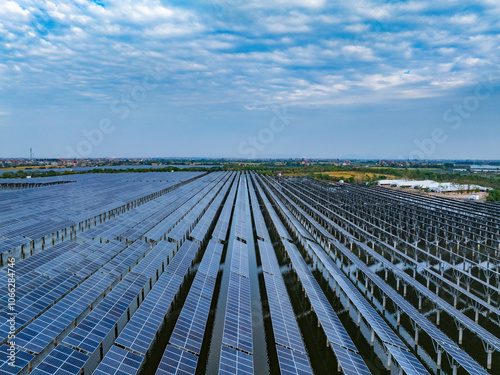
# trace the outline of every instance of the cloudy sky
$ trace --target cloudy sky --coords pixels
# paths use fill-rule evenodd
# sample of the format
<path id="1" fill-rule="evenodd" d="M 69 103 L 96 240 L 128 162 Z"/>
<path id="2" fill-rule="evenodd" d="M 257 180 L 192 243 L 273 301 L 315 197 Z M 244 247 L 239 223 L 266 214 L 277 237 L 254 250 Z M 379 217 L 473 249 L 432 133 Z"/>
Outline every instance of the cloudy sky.
<path id="1" fill-rule="evenodd" d="M 0 10 L 0 157 L 27 157 L 32 146 L 36 157 L 167 156 L 295 157 L 458 158 L 500 159 L 500 89 L 498 69 L 500 62 L 500 2 L 496 0 L 458 1 L 427 0 L 423 1 L 230 0 L 168 1 L 152 0 L 62 0 L 55 2 L 40 0 L 3 1 Z"/>

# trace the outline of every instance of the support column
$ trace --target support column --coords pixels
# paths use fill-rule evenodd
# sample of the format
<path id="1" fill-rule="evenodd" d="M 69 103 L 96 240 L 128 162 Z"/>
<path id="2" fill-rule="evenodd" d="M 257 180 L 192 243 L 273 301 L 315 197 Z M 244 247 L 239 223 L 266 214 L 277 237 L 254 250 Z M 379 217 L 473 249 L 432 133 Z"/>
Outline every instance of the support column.
<path id="1" fill-rule="evenodd" d="M 438 348 L 437 357 L 437 369 L 440 370 L 441 368 L 442 349 L 443 348 Z"/>
<path id="2" fill-rule="evenodd" d="M 492 355 L 493 351 L 489 346 L 488 349 L 487 354 L 488 352 L 487 359 L 487 369 L 490 370 L 491 370 L 492 364 Z"/>

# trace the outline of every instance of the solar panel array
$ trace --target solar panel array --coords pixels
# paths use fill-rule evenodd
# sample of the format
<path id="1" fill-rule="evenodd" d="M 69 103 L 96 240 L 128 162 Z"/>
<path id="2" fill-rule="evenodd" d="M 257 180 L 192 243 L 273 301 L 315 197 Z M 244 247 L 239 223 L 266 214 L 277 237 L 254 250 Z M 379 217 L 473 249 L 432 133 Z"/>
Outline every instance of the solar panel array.
<path id="1" fill-rule="evenodd" d="M 228 233 L 230 220 L 236 195 L 237 189 L 238 184 L 235 178 L 223 208 L 219 217 L 219 219 L 213 231 L 212 237 L 219 240 L 221 242 L 225 241 Z"/>
<path id="2" fill-rule="evenodd" d="M 36 375 L 52 375 L 56 374 L 61 375 L 75 375 L 80 374 L 82 368 L 89 358 L 89 356 L 80 352 L 59 344 L 54 350 L 49 353 L 49 355 L 30 373 Z"/>
<path id="3" fill-rule="evenodd" d="M 234 369 L 235 373 L 253 373 L 253 360 L 251 356 L 253 352 L 252 331 L 251 299 L 248 257 L 248 247 L 246 243 L 248 238 L 247 227 L 248 188 L 245 175 L 240 174 L 233 219 L 234 233 L 236 238 L 232 243 L 232 249 L 224 324 L 222 340 L 219 374 L 229 373 L 230 369 Z M 239 359 L 244 359 L 242 366 Z"/>
<path id="4" fill-rule="evenodd" d="M 194 374 L 197 365 L 198 357 L 195 355 L 189 352 L 173 346 L 168 344 L 166 350 L 162 358 L 162 360 L 156 372 L 156 375 L 178 374 L 179 375 L 190 375 Z"/>
<path id="5" fill-rule="evenodd" d="M 286 239 L 289 235 L 283 235 L 282 239 L 285 250 L 290 258 L 292 264 L 297 273 L 317 317 L 326 336 L 331 348 L 337 356 L 337 360 L 345 374 L 371 373 L 359 354 L 355 345 L 336 314 L 308 267 L 301 255 L 297 247 Z M 354 373 L 350 366 L 338 356 L 336 350 L 337 348 L 342 349 L 341 353 L 347 351 L 352 358 L 356 358 L 357 366 Z M 268 212 L 275 211 L 268 200 L 263 202 Z M 284 214 L 288 213 L 287 218 L 291 216 L 283 205 L 279 206 Z M 289 220 L 289 225 L 297 225 L 298 220 Z M 271 217 L 277 217 L 275 212 Z M 276 197 L 271 193 L 269 194 L 276 199 Z M 301 231 L 296 232 L 301 233 Z"/>
<path id="6" fill-rule="evenodd" d="M 8 310 L 0 310 L 0 340 L 0 374 L 32 373 L 37 374 L 132 374 L 155 371 L 159 374 L 195 374 L 202 353 L 213 351 L 205 345 L 220 346 L 219 374 L 254 374 L 254 361 L 261 361 L 260 354 L 254 346 L 253 338 L 249 252 L 258 250 L 261 296 L 267 300 L 272 336 L 266 335 L 267 345 L 272 341 L 281 374 L 312 374 L 313 370 L 297 319 L 282 273 L 290 268 L 280 267 L 271 238 L 279 238 L 302 287 L 340 369 L 345 374 L 370 374 L 369 369 L 326 296 L 316 278 L 320 274 L 346 295 L 349 306 L 377 336 L 384 351 L 376 350 L 375 354 L 381 361 L 394 360 L 400 371 L 412 375 L 429 373 L 423 364 L 358 288 L 350 272 L 340 265 L 335 255 L 341 255 L 356 272 L 360 272 L 432 339 L 436 347 L 470 374 L 488 374 L 472 357 L 408 302 L 342 242 L 350 238 L 356 246 L 410 285 L 416 281 L 329 216 L 316 190 L 310 192 L 295 188 L 293 182 L 282 183 L 250 173 L 215 172 L 203 176 L 199 173 L 169 175 L 152 173 L 74 177 L 76 182 L 19 191 L 0 191 L 0 246 L 26 247 L 16 263 L 16 367 L 7 364 Z M 207 325 L 213 305 L 223 314 L 223 330 L 214 342 L 208 339 Z M 421 284 L 413 287 L 450 315 L 457 310 Z M 220 306 L 213 301 L 221 274 L 227 282 L 227 300 Z M 476 330 L 490 350 L 500 343 L 495 335 L 480 327 Z M 177 319 L 166 344 L 156 338 L 170 317 Z M 458 310 L 453 318 L 471 331 L 477 324 Z M 2 300 L 6 302 L 8 276 L 5 269 L 0 273 Z M 158 369 L 144 368 L 152 354 L 157 356 L 164 352 Z M 314 276 L 302 253 L 303 249 L 312 259 L 312 265 L 322 272 Z M 74 198 L 74 206 L 56 202 L 57 194 Z M 224 267 L 219 266 L 226 246 L 228 251 Z M 483 307 L 477 296 L 471 301 Z M 184 286 L 190 284 L 186 299 Z"/>
<path id="7" fill-rule="evenodd" d="M 231 262 L 231 271 L 247 278 L 249 277 L 248 249 L 247 244 L 235 239 L 233 242 L 233 248 Z"/>
<path id="8" fill-rule="evenodd" d="M 18 347 L 25 349 L 33 353 L 38 354 L 56 339 L 60 334 L 83 314 L 85 310 L 99 298 L 102 297 L 104 292 L 109 289 L 115 279 L 102 273 L 96 273 L 65 297 L 58 303 L 50 308 L 44 313 L 25 328 L 16 336 Z"/>
<path id="9" fill-rule="evenodd" d="M 378 276 L 354 254 L 328 233 L 324 236 L 337 249 L 354 264 L 357 269 L 361 270 L 370 281 L 375 285 L 400 309 L 408 315 L 415 325 L 425 332 L 460 365 L 470 373 L 485 373 L 483 368 L 456 344 L 405 299 Z M 452 317 L 456 320 L 456 324 L 463 324 L 493 347 L 498 345 L 499 339 L 470 319 L 402 271 L 366 245 L 355 238 L 333 221 L 310 206 L 295 195 L 290 192 L 290 196 L 296 197 L 292 209 L 314 228 L 320 227 L 319 223 L 295 203 L 299 201 L 310 212 L 317 215 L 325 222 L 335 228 L 345 236 L 353 241 L 361 248 L 389 268 L 433 302 L 443 308 Z M 348 297 L 355 296 L 353 301 L 366 306 L 359 310 L 365 317 L 372 328 L 387 345 L 391 344 L 407 350 L 405 346 L 383 320 L 372 308 L 346 276 L 335 265 L 330 257 L 323 251 L 319 245 L 307 241 L 310 248 L 343 289 L 347 291 Z M 418 362 L 416 358 L 412 353 L 406 352 L 406 357 Z M 291 203 L 288 197 L 283 198 Z M 319 232 L 324 233 L 324 228 Z M 396 362 L 398 357 L 394 356 Z"/>
<path id="10" fill-rule="evenodd" d="M 105 360 L 102 361 L 98 367 L 93 373 L 95 375 L 136 375 L 143 360 L 142 357 L 129 351 L 113 345 L 107 354 Z"/>
<path id="11" fill-rule="evenodd" d="M 127 315 L 127 311 L 134 305 L 145 284 L 147 279 L 141 275 L 130 273 L 94 308 L 71 332 L 63 341 L 63 342 L 69 346 L 87 353 L 91 354 L 98 350 L 106 336 L 115 329 L 115 326 L 122 317 Z"/>
<path id="12" fill-rule="evenodd" d="M 249 185 L 252 187 L 250 197 L 253 215 L 257 236 L 265 240 L 258 239 L 257 244 L 259 251 L 262 266 L 274 337 L 280 370 L 282 374 L 313 374 L 302 337 L 285 284 L 282 278 L 279 266 L 261 210 L 258 199 L 253 188 L 252 180 L 249 180 Z"/>
<path id="13" fill-rule="evenodd" d="M 179 373 L 194 374 L 200 353 L 215 286 L 218 269 L 222 253 L 222 244 L 211 240 L 206 249 L 194 280 L 170 338 L 169 343 L 163 355 L 158 369 L 156 374 L 173 373 Z"/>
<path id="14" fill-rule="evenodd" d="M 175 255 L 170 263 L 165 267 L 165 271 L 161 276 L 130 321 L 114 342 L 127 350 L 120 353 L 114 352 L 105 356 L 100 366 L 104 368 L 124 359 L 126 352 L 132 352 L 141 357 L 142 364 L 155 339 L 157 333 L 160 329 L 183 280 L 199 248 L 198 244 L 187 240 Z M 222 252 L 222 245 L 214 241 L 209 241 L 202 261 L 170 340 L 173 343 L 186 349 L 199 352 L 204 332 L 204 323 L 207 319 L 216 276 Z M 196 367 L 196 361 L 192 361 L 190 356 L 179 352 L 179 348 L 169 344 L 158 370 L 159 374 L 175 367 L 179 371 L 186 370 L 191 362 Z M 177 361 L 173 361 L 172 357 L 178 354 Z M 134 272 L 143 270 L 134 268 Z M 222 189 L 224 194 L 227 189 Z"/>
<path id="15" fill-rule="evenodd" d="M 152 217 L 163 217 L 154 213 L 162 210 L 163 204 L 155 209 L 150 205 L 144 204 L 132 214 L 107 219 L 105 231 L 115 230 L 114 234 L 107 238 L 97 231 L 97 225 L 92 236 L 87 236 L 83 245 L 67 240 L 16 264 L 18 294 L 17 309 L 18 313 L 17 338 L 22 350 L 39 353 L 60 339 L 63 345 L 56 346 L 71 350 L 65 345 L 93 355 L 112 331 L 126 323 L 121 321 L 125 315 L 128 320 L 144 296 L 145 285 L 153 283 L 165 269 L 170 271 L 168 278 L 179 280 L 178 287 L 182 281 L 180 277 L 182 267 L 189 267 L 198 247 L 188 242 L 186 249 L 191 259 L 182 256 L 179 250 L 179 260 L 172 263 L 170 268 L 164 266 L 171 260 L 173 247 L 163 244 L 150 252 L 151 244 L 136 242 L 127 244 L 114 240 L 131 228 L 139 229 L 138 224 L 144 223 L 143 230 L 153 222 Z M 197 210 L 190 208 L 183 210 L 196 223 L 206 210 L 206 206 L 216 199 L 220 203 L 225 197 L 219 197 L 219 191 L 226 193 L 228 186 L 221 189 L 230 175 L 214 174 L 192 182 L 191 189 L 197 198 L 192 201 L 195 207 L 198 202 L 204 205 Z M 52 359 L 50 353 L 61 356 L 58 351 L 52 350 L 36 369 L 50 368 Z M 219 246 L 212 246 L 213 251 L 221 254 Z M 120 223 L 112 225 L 114 219 L 119 219 Z M 166 200 L 167 194 L 157 199 Z M 21 351 L 18 357 L 23 357 L 25 352 Z"/>
<path id="16" fill-rule="evenodd" d="M 215 285 L 215 279 L 198 271 L 192 284 L 187 298 L 184 304 L 174 329 L 170 338 L 170 344 L 198 355 L 200 354 L 206 323 L 210 309 L 213 292 Z"/>
<path id="17" fill-rule="evenodd" d="M 244 351 L 250 354 L 253 352 L 252 343 L 252 331 L 250 323 L 252 318 L 251 314 L 250 295 L 250 280 L 231 271 L 228 288 L 228 296 L 226 308 L 223 337 L 223 343 L 227 345 Z"/>
<path id="18" fill-rule="evenodd" d="M 61 181 L 75 181 L 70 183 L 52 186 L 41 189 L 9 190 L 0 190 L 0 253 L 7 253 L 23 246 L 24 255 L 28 254 L 35 248 L 41 248 L 42 243 L 41 239 L 45 237 L 49 242 L 53 233 L 65 234 L 74 233 L 83 227 L 88 228 L 89 224 L 95 220 L 100 223 L 106 217 L 117 214 L 119 209 L 140 203 L 141 199 L 202 175 L 200 172 L 162 173 L 149 172 L 140 175 L 120 174 L 100 174 L 98 178 L 91 174 L 60 176 L 54 179 Z M 37 178 L 29 182 L 41 181 L 45 179 Z M 7 260 L 2 256 L 3 261 Z"/>
<path id="19" fill-rule="evenodd" d="M 253 357 L 249 354 L 228 346 L 222 344 L 221 351 L 220 364 L 219 371 L 219 375 L 241 374 L 242 375 L 253 375 Z"/>

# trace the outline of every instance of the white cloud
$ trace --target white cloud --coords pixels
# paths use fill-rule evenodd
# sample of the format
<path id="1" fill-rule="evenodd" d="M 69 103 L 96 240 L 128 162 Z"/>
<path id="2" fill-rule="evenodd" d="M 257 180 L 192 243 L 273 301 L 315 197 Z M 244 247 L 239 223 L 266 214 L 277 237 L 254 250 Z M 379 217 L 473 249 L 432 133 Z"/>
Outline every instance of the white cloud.
<path id="1" fill-rule="evenodd" d="M 250 108 L 261 108 L 271 103 L 287 102 L 328 105 L 355 101 L 384 100 L 390 98 L 435 95 L 448 89 L 469 84 L 483 71 L 499 65 L 500 37 L 493 32 L 499 25 L 495 17 L 486 17 L 481 11 L 465 9 L 459 0 L 449 2 L 448 7 L 457 7 L 457 12 L 444 12 L 448 8 L 440 1 L 409 1 L 401 3 L 386 3 L 368 0 L 357 0 L 340 4 L 321 0 L 293 0 L 263 1 L 221 0 L 216 3 L 225 11 L 181 5 L 167 5 L 159 0 L 109 0 L 102 6 L 83 0 L 50 2 L 43 0 L 23 0 L 18 3 L 9 0 L 0 9 L 0 35 L 4 41 L 0 51 L 3 55 L 0 71 L 0 89 L 18 92 L 21 97 L 49 91 L 66 101 L 86 99 L 101 102 L 109 100 L 123 87 L 140 81 L 151 66 L 160 63 L 168 67 L 168 79 L 158 92 L 175 101 L 243 102 Z M 500 9 L 494 2 L 482 1 L 489 11 Z M 15 73 L 16 80 L 9 79 Z M 409 69 L 411 74 L 403 75 Z"/>

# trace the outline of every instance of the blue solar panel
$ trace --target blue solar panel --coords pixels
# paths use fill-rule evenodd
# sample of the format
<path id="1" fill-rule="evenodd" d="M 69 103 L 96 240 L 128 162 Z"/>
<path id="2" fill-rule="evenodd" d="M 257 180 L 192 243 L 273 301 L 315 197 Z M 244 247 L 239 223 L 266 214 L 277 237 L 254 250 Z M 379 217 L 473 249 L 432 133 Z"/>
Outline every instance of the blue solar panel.
<path id="1" fill-rule="evenodd" d="M 52 350 L 49 354 L 31 373 L 33 375 L 79 375 L 85 363 L 88 361 L 89 357 L 84 354 L 59 344 L 54 350 Z"/>
<path id="2" fill-rule="evenodd" d="M 9 359 L 9 356 L 13 353 L 7 350 L 11 347 L 5 344 L 0 346 L 0 375 L 9 374 L 17 374 L 25 368 L 28 364 L 34 357 L 34 355 L 21 351 L 17 349 L 13 352 L 15 360 L 12 363 Z M 14 362 L 14 366 L 10 365 Z"/>
<path id="3" fill-rule="evenodd" d="M 309 360 L 306 354 L 298 352 L 294 350 L 284 347 L 280 345 L 276 345 L 276 347 L 278 358 L 280 370 L 282 375 L 304 375 L 308 374 L 313 375 L 313 372 L 310 366 Z"/>
<path id="4" fill-rule="evenodd" d="M 267 294 L 274 336 L 276 343 L 288 348 L 305 353 L 305 349 L 300 331 L 284 283 L 281 279 L 266 273 L 264 275 Z"/>
<path id="5" fill-rule="evenodd" d="M 402 369 L 407 375 L 422 375 L 429 374 L 425 368 L 418 360 L 413 353 L 407 351 L 395 346 L 388 344 L 385 345 L 393 357 Z"/>
<path id="6" fill-rule="evenodd" d="M 146 355 L 157 333 L 161 326 L 182 281 L 181 279 L 168 273 L 163 273 L 132 318 L 127 324 L 116 340 L 116 343 L 142 355 Z"/>
<path id="7" fill-rule="evenodd" d="M 35 271 L 33 271 L 16 280 L 16 291 L 15 296 L 16 300 L 18 300 L 27 294 L 31 292 L 37 287 L 42 284 L 46 283 L 50 278 L 47 276 L 39 274 Z M 4 287 L 0 288 L 0 292 L 4 301 L 6 307 L 9 298 L 8 293 L 7 284 L 8 286 L 7 280 L 8 276 L 4 275 L 6 279 L 1 281 Z"/>
<path id="8" fill-rule="evenodd" d="M 199 266 L 198 271 L 207 275 L 211 277 L 216 278 L 219 270 L 220 262 L 223 249 L 223 245 L 213 239 L 209 241 L 202 260 Z"/>
<path id="9" fill-rule="evenodd" d="M 174 345 L 199 355 L 201 348 L 206 324 L 210 310 L 211 301 L 215 284 L 215 279 L 201 273 L 197 273 L 171 336 L 170 343 Z"/>
<path id="10" fill-rule="evenodd" d="M 142 290 L 147 281 L 146 277 L 133 273 L 129 273 L 94 309 L 88 316 L 82 321 L 73 330 L 63 341 L 65 344 L 92 354 L 97 349 L 109 332 L 113 330 L 114 326 L 123 315 L 127 313 L 127 309 L 135 302 L 138 295 Z"/>
<path id="11" fill-rule="evenodd" d="M 34 353 L 39 353 L 66 329 L 70 325 L 111 285 L 114 279 L 109 276 L 98 273 L 91 277 L 74 290 L 16 335 L 16 344 L 20 347 L 24 348 Z"/>
<path id="12" fill-rule="evenodd" d="M 170 243 L 163 241 L 156 246 L 146 255 L 144 259 L 140 260 L 139 264 L 135 268 L 134 266 L 133 272 L 143 275 L 149 278 L 153 278 L 156 274 L 156 273 L 160 274 L 163 272 L 162 265 L 167 265 L 167 257 L 172 256 L 174 245 Z"/>
<path id="13" fill-rule="evenodd" d="M 19 278 L 33 271 L 37 271 L 37 269 L 52 261 L 62 255 L 78 246 L 75 242 L 70 241 L 66 241 L 58 244 L 42 252 L 40 252 L 20 261 L 16 262 L 16 276 Z M 6 267 L 1 271 L 6 272 Z"/>
<path id="14" fill-rule="evenodd" d="M 179 277 L 184 278 L 185 275 L 191 264 L 193 260 L 194 256 L 198 250 L 199 246 L 195 243 L 187 240 L 181 247 L 167 267 L 165 271 Z"/>
<path id="15" fill-rule="evenodd" d="M 335 354 L 344 374 L 347 375 L 371 375 L 371 373 L 360 355 L 344 348 L 334 345 L 332 348 Z"/>
<path id="16" fill-rule="evenodd" d="M 272 244 L 259 240 L 258 241 L 258 245 L 262 266 L 263 271 L 278 277 L 281 277 L 281 273 L 279 265 L 276 258 Z"/>
<path id="17" fill-rule="evenodd" d="M 191 375 L 195 374 L 198 357 L 195 355 L 186 351 L 171 345 L 167 345 L 167 346 L 159 366 L 156 372 L 156 375 L 165 375 L 169 374 L 184 375 Z"/>
<path id="18" fill-rule="evenodd" d="M 394 332 L 384 320 L 370 304 L 349 280 L 344 276 L 339 276 L 335 278 L 340 286 L 352 301 L 353 303 L 377 334 L 382 341 L 406 349 L 407 347 L 402 341 Z"/>
<path id="19" fill-rule="evenodd" d="M 113 345 L 92 375 L 133 375 L 137 374 L 143 360 L 142 356 L 133 353 L 129 351 Z"/>
<path id="20" fill-rule="evenodd" d="M 219 368 L 219 375 L 229 375 L 234 374 L 249 375 L 253 375 L 253 356 L 222 344 L 221 349 L 221 354 Z"/>
<path id="21" fill-rule="evenodd" d="M 145 253 L 149 251 L 151 245 L 149 244 L 139 242 L 133 244 L 128 247 L 115 257 L 104 265 L 99 271 L 117 278 L 129 271 L 129 269 L 135 266 L 137 262 L 143 258 Z"/>
<path id="22" fill-rule="evenodd" d="M 236 189 L 238 183 L 234 182 L 230 192 L 227 198 L 217 223 L 213 231 L 212 238 L 216 239 L 220 241 L 224 241 L 226 239 L 229 228 L 229 223 L 230 219 L 235 198 Z"/>
<path id="23" fill-rule="evenodd" d="M 233 243 L 232 255 L 231 264 L 231 271 L 241 275 L 247 278 L 249 277 L 249 273 L 248 250 L 248 245 L 238 240 L 234 240 Z"/>
<path id="24" fill-rule="evenodd" d="M 472 375 L 486 375 L 489 373 L 485 370 L 464 351 L 459 348 L 456 344 L 453 346 L 440 342 L 439 344 L 448 354 L 452 356 L 463 369 L 468 373 Z"/>
<path id="25" fill-rule="evenodd" d="M 39 286 L 34 290 L 16 302 L 16 330 L 20 329 L 30 322 L 45 310 L 60 299 L 79 283 L 82 279 L 67 272 L 64 272 L 56 277 Z M 0 313 L 0 319 L 4 322 L 0 327 L 0 339 L 5 339 L 9 333 L 9 313 L 5 310 Z"/>
<path id="26" fill-rule="evenodd" d="M 229 284 L 223 336 L 222 342 L 227 345 L 252 353 L 252 321 L 250 299 L 250 283 L 249 279 L 235 273 L 231 272 Z"/>
<path id="27" fill-rule="evenodd" d="M 354 351 L 358 351 L 355 346 L 331 305 L 324 294 L 321 288 L 310 271 L 295 245 L 288 243 L 284 241 L 286 251 L 290 257 L 292 263 L 298 274 L 319 321 L 330 343 L 336 344 Z"/>

